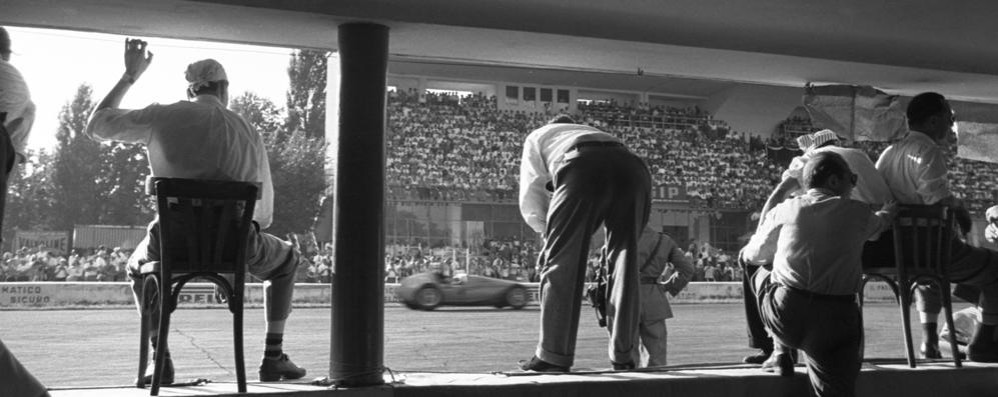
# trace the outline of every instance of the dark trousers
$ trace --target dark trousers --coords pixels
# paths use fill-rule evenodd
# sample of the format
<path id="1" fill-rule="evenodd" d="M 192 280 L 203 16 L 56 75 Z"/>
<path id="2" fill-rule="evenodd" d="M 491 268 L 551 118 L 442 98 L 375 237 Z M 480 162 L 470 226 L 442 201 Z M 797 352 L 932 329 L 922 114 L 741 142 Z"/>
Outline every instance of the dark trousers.
<path id="1" fill-rule="evenodd" d="M 822 296 L 770 283 L 769 271 L 763 269 L 755 273 L 751 286 L 760 303 L 760 316 L 765 325 L 782 345 L 804 351 L 811 385 L 811 395 L 824 397 L 837 396 L 854 396 L 856 382 L 861 366 L 860 346 L 863 334 L 860 310 L 855 296 Z"/>
<path id="2" fill-rule="evenodd" d="M 759 303 L 756 295 L 752 292 L 754 289 L 751 284 L 756 273 L 761 270 L 766 271 L 762 266 L 757 266 L 742 262 L 741 265 L 743 269 L 743 298 L 746 316 L 747 332 L 749 343 L 749 347 L 760 349 L 770 353 L 773 349 L 773 341 L 766 330 L 759 313 Z"/>
<path id="3" fill-rule="evenodd" d="M 634 351 L 638 346 L 638 327 L 640 318 L 639 273 L 637 258 L 637 241 L 648 219 L 650 210 L 650 175 L 642 160 L 623 148 L 591 147 L 568 152 L 565 156 L 566 164 L 560 168 L 554 178 L 554 191 L 548 212 L 544 248 L 538 261 L 542 266 L 540 279 L 541 321 L 540 340 L 535 353 L 538 358 L 553 364 L 570 367 L 573 363 L 590 238 L 600 225 L 605 225 L 608 272 L 607 326 L 610 333 L 609 353 L 611 361 L 622 363 L 630 362 Z"/>

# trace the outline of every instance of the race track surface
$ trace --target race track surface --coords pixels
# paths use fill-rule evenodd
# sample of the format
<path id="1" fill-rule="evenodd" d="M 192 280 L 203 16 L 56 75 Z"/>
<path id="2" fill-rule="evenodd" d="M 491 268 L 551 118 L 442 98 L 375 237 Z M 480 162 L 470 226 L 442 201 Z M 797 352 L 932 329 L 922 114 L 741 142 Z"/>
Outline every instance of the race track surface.
<path id="1" fill-rule="evenodd" d="M 530 358 L 536 345 L 539 310 L 535 305 L 520 310 L 481 308 L 442 308 L 429 312 L 410 310 L 400 305 L 389 304 L 385 309 L 385 366 L 394 371 L 411 372 L 477 372 L 514 371 L 517 360 Z M 133 309 L 91 309 L 82 310 L 0 311 L 0 338 L 43 383 L 50 387 L 117 385 L 131 385 L 137 372 L 138 345 L 138 317 Z M 675 318 L 669 320 L 669 365 L 707 363 L 739 363 L 742 357 L 753 352 L 746 344 L 743 308 L 741 304 L 686 304 L 673 306 Z M 170 337 L 171 352 L 177 369 L 177 381 L 205 378 L 217 381 L 234 381 L 230 314 L 224 309 L 181 309 L 173 315 Z M 284 349 L 296 363 L 308 369 L 308 379 L 327 376 L 329 366 L 330 308 L 297 308 L 288 320 Z M 870 304 L 865 309 L 867 358 L 904 358 L 899 309 L 893 304 Z M 583 307 L 577 345 L 576 369 L 608 367 L 606 330 L 597 327 L 591 308 Z M 254 381 L 263 347 L 263 310 L 247 308 L 245 321 L 247 377 Z M 913 327 L 918 344 L 919 327 Z"/>

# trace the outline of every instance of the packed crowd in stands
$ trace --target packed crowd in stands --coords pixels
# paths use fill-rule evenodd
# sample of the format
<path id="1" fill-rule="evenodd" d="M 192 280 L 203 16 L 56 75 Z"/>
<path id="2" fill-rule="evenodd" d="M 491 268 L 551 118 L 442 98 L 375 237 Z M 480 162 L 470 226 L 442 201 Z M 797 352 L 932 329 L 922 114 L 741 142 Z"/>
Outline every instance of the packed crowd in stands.
<path id="1" fill-rule="evenodd" d="M 387 161 L 388 198 L 397 200 L 513 201 L 517 195 L 519 160 L 523 139 L 530 131 L 544 124 L 550 116 L 539 112 L 499 110 L 494 96 L 474 95 L 464 97 L 427 93 L 421 96 L 412 90 L 391 92 L 388 107 L 390 132 Z M 683 108 L 617 105 L 612 100 L 580 106 L 580 120 L 593 124 L 625 141 L 634 151 L 648 160 L 656 185 L 682 185 L 695 206 L 717 208 L 744 208 L 762 203 L 781 170 L 766 161 L 764 148 L 752 148 L 742 134 L 732 134 L 724 123 L 711 120 L 710 115 L 695 107 Z"/>
<path id="2" fill-rule="evenodd" d="M 14 252 L 5 252 L 0 267 L 0 281 L 64 281 L 73 282 L 122 281 L 126 280 L 125 267 L 130 252 L 117 248 L 111 249 L 100 247 L 88 253 L 75 250 L 67 256 L 60 255 L 51 250 L 40 247 L 33 249 L 23 247 Z"/>
<path id="3" fill-rule="evenodd" d="M 550 119 L 549 113 L 499 110 L 495 96 L 475 95 L 462 97 L 428 92 L 421 96 L 411 90 L 390 92 L 388 103 L 389 127 L 387 166 L 388 196 L 389 200 L 516 201 L 519 159 L 524 136 Z M 697 107 L 679 108 L 602 101 L 579 104 L 577 118 L 617 136 L 649 163 L 654 185 L 683 186 L 692 207 L 758 209 L 784 169 L 774 157 L 774 149 L 787 148 L 789 153 L 796 153 L 795 132 L 815 130 L 805 118 L 793 117 L 784 122 L 782 131 L 765 139 L 738 133 Z M 491 241 L 474 252 L 460 248 L 425 248 L 418 244 L 391 244 L 386 253 L 386 281 L 395 282 L 407 276 L 425 271 L 460 272 L 527 282 L 539 279 L 534 264 L 538 248 L 535 243 L 507 239 Z M 64 257 L 45 250 L 22 249 L 4 254 L 0 269 L 0 281 L 123 281 L 128 251 L 100 248 L 88 253 L 74 252 Z M 955 149 L 950 149 L 949 166 L 953 191 L 976 213 L 998 202 L 998 165 L 955 158 Z M 695 265 L 695 281 L 722 281 L 741 280 L 740 270 L 729 253 L 693 245 L 689 254 Z M 299 282 L 329 282 L 332 274 L 331 250 L 327 247 L 307 257 L 297 276 Z M 888 143 L 856 142 L 875 161 Z M 599 259 L 590 257 L 590 277 Z"/>
<path id="4" fill-rule="evenodd" d="M 424 272 L 439 272 L 449 276 L 462 273 L 522 282 L 539 282 L 539 276 L 535 258 L 540 248 L 539 244 L 514 238 L 504 238 L 487 241 L 478 249 L 473 250 L 460 247 L 423 247 L 419 243 L 409 244 L 394 243 L 386 246 L 385 265 L 385 282 L 395 284 L 405 277 Z M 79 282 L 127 281 L 126 265 L 130 250 L 100 248 L 84 253 L 75 250 L 67 256 L 61 255 L 50 249 L 39 247 L 34 249 L 22 248 L 14 252 L 5 252 L 0 267 L 0 282 L 30 281 Z M 741 281 L 741 272 L 732 255 L 704 244 L 693 243 L 689 246 L 687 254 L 695 266 L 694 281 Z M 303 256 L 295 280 L 301 283 L 330 283 L 333 274 L 332 247 L 327 244 L 322 248 Z M 598 250 L 594 249 L 589 258 L 586 281 L 594 281 L 599 264 Z"/>

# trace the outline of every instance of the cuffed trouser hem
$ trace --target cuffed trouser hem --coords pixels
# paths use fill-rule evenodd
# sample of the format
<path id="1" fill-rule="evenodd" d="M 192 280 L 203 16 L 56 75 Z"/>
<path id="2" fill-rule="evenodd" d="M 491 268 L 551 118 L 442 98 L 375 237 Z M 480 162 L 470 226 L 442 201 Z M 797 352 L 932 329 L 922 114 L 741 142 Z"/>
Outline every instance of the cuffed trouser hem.
<path id="1" fill-rule="evenodd" d="M 299 255 L 297 251 L 291 249 L 285 262 L 266 278 L 263 285 L 266 313 L 266 321 L 269 322 L 286 320 L 289 316 L 292 310 L 292 301 L 294 289 L 294 279 L 299 261 Z"/>
<path id="2" fill-rule="evenodd" d="M 555 353 L 545 351 L 539 347 L 535 350 L 535 355 L 540 359 L 546 362 L 554 365 L 561 366 L 568 368 L 572 366 L 574 362 L 574 356 L 562 355 Z"/>

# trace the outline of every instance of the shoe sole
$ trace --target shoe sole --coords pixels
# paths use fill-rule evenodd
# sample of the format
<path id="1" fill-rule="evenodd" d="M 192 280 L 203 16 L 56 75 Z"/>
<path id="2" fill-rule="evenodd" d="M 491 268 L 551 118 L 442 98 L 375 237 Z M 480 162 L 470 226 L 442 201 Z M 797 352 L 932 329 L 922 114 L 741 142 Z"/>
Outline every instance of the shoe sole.
<path id="1" fill-rule="evenodd" d="M 305 377 L 304 372 L 301 376 L 293 377 L 289 377 L 282 374 L 266 374 L 262 372 L 258 373 L 259 377 L 259 381 L 264 382 L 273 382 L 289 380 L 296 380 Z"/>

